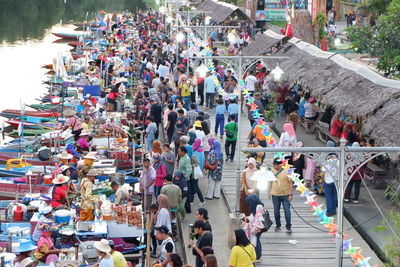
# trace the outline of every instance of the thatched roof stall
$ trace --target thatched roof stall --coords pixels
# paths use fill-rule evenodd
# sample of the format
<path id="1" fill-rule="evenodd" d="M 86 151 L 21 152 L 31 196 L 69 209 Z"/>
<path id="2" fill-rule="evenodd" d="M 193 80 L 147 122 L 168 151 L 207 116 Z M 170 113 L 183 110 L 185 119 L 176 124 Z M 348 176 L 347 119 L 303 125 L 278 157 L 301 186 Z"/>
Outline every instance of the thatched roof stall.
<path id="1" fill-rule="evenodd" d="M 310 44 L 303 42 L 296 38 L 293 38 L 273 55 L 280 55 L 290 57 L 286 60 L 280 61 L 279 65 L 285 73 L 290 82 L 297 83 L 307 88 L 311 89 L 311 94 L 321 99 L 323 103 L 333 106 L 338 111 L 342 111 L 349 115 L 363 117 L 366 127 L 367 133 L 383 143 L 389 145 L 395 144 L 400 145 L 400 139 L 396 140 L 393 136 L 389 137 L 393 129 L 400 130 L 400 119 L 395 119 L 395 115 L 399 114 L 400 110 L 400 82 L 383 78 L 371 70 L 363 66 L 346 59 L 339 55 L 322 51 Z M 271 60 L 271 69 L 278 63 Z M 271 35 L 267 31 L 266 35 Z M 386 131 L 385 135 L 382 131 Z M 270 36 L 277 36 L 274 34 Z"/>
<path id="2" fill-rule="evenodd" d="M 399 129 L 400 131 L 400 99 L 399 98 L 395 99 L 391 99 L 386 103 L 374 114 L 368 117 L 364 126 L 365 130 L 369 133 L 370 136 L 377 140 L 381 143 L 390 146 L 400 146 Z"/>
<path id="3" fill-rule="evenodd" d="M 281 42 L 282 38 L 277 37 L 277 38 L 276 38 L 263 33 L 256 35 L 255 40 L 251 42 L 243 49 L 242 54 L 246 56 L 256 56 L 264 54 L 267 50 Z"/>
<path id="4" fill-rule="evenodd" d="M 211 17 L 211 21 L 216 24 L 220 24 L 228 21 L 230 17 L 235 18 L 236 23 L 241 21 L 245 21 L 249 23 L 254 23 L 250 17 L 243 11 L 237 6 L 220 1 L 214 0 L 204 0 L 199 6 L 199 8 L 209 13 L 206 14 Z"/>

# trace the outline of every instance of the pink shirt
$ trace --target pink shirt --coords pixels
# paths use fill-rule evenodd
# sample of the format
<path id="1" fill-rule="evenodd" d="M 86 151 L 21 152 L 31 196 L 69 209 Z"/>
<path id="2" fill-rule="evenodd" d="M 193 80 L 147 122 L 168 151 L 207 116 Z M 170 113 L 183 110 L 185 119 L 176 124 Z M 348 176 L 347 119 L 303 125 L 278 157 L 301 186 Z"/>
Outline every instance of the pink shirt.
<path id="1" fill-rule="evenodd" d="M 81 148 L 85 149 L 89 148 L 89 144 L 85 138 L 80 138 L 77 142 Z"/>
<path id="2" fill-rule="evenodd" d="M 66 121 L 68 126 L 72 128 L 72 131 L 76 131 L 80 129 L 82 129 L 82 125 L 80 119 L 75 116 L 71 116 L 73 117 L 68 117 L 67 121 Z"/>
<path id="3" fill-rule="evenodd" d="M 166 169 L 164 164 L 160 164 L 162 165 L 156 170 L 156 177 L 155 186 L 163 186 L 164 184 L 164 180 L 166 176 Z"/>

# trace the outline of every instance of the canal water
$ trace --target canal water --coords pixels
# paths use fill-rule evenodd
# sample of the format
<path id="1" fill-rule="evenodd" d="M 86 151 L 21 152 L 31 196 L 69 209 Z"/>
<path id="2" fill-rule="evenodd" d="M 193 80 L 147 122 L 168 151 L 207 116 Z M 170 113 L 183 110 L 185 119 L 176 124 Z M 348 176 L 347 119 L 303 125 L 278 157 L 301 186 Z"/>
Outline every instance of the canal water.
<path id="1" fill-rule="evenodd" d="M 46 86 L 41 82 L 46 79 L 45 72 L 49 71 L 40 67 L 45 64 L 50 64 L 60 51 L 72 48 L 65 44 L 52 42 L 58 40 L 50 32 L 68 32 L 74 29 L 73 23 L 85 21 L 87 15 L 88 20 L 93 20 L 97 12 L 101 10 L 109 12 L 128 10 L 134 11 L 145 6 L 141 0 L 13 0 L 0 0 L 0 97 L 0 111 L 7 108 L 20 109 L 20 102 L 28 104 L 36 103 L 35 99 L 46 92 Z"/>

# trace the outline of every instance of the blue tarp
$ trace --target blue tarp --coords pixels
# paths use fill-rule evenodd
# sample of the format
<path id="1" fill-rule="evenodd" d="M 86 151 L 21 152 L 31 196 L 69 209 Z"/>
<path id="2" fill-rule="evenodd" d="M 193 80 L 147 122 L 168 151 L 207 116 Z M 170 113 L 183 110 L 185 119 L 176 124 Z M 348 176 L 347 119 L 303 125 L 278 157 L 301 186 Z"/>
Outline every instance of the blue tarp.
<path id="1" fill-rule="evenodd" d="M 101 90 L 99 85 L 85 85 L 83 88 L 83 96 L 87 96 L 85 95 L 90 94 L 92 96 L 100 96 L 100 94 Z"/>

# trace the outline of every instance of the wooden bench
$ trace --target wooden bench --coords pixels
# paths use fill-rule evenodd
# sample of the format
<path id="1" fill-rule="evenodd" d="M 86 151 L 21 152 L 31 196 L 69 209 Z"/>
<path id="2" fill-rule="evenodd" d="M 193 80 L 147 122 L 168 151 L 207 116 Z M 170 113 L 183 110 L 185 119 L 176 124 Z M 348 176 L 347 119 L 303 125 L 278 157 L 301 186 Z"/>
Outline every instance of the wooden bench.
<path id="1" fill-rule="evenodd" d="M 311 130 L 316 121 L 314 120 L 306 119 L 302 117 L 301 119 L 301 123 L 302 127 L 303 127 L 305 128 L 305 132 L 308 133 L 312 133 Z"/>
<path id="2" fill-rule="evenodd" d="M 317 124 L 315 128 L 316 130 L 316 137 L 323 142 L 332 141 L 337 145 L 339 144 L 340 140 L 340 138 L 335 136 L 332 136 L 328 128 L 320 124 Z"/>
<path id="3" fill-rule="evenodd" d="M 365 170 L 365 179 L 369 181 L 373 186 L 376 189 L 382 189 L 386 188 L 387 182 L 386 180 L 388 172 L 375 164 L 371 162 L 368 162 L 366 167 Z"/>

